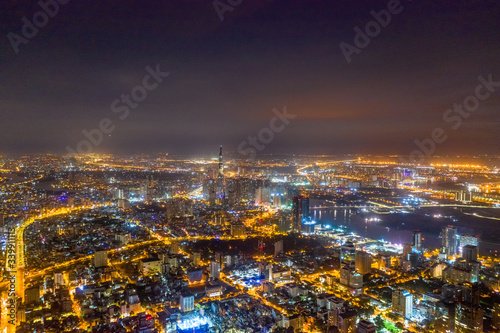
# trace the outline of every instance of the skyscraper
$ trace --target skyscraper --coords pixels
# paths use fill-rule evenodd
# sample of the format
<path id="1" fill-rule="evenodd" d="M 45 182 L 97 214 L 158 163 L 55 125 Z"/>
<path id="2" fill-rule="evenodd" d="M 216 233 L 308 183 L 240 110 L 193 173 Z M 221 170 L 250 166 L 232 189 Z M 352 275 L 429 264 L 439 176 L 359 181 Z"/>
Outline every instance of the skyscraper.
<path id="1" fill-rule="evenodd" d="M 309 219 L 309 198 L 302 196 L 293 196 L 292 201 L 292 219 L 293 217 L 292 226 L 292 231 L 300 233 L 301 231 L 301 225 L 303 221 Z"/>
<path id="2" fill-rule="evenodd" d="M 341 247 L 341 265 L 343 266 L 347 266 L 354 269 L 355 268 L 356 250 L 354 244 L 351 242 L 345 242 Z"/>
<path id="3" fill-rule="evenodd" d="M 220 277 L 220 271 L 221 267 L 220 263 L 216 261 L 212 261 L 210 264 L 210 275 L 212 279 L 219 279 Z"/>
<path id="4" fill-rule="evenodd" d="M 179 302 L 181 312 L 186 312 L 194 310 L 194 295 L 193 295 L 190 293 L 184 293 L 182 294 L 181 294 Z"/>
<path id="5" fill-rule="evenodd" d="M 357 311 L 353 309 L 349 309 L 345 311 L 338 314 L 337 325 L 338 331 L 341 333 L 355 333 L 356 329 Z"/>
<path id="6" fill-rule="evenodd" d="M 218 172 L 218 176 L 219 178 L 223 178 L 223 157 L 222 144 L 220 147 L 219 157 Z"/>
<path id="7" fill-rule="evenodd" d="M 201 257 L 201 253 L 199 252 L 193 252 L 191 256 L 191 259 L 194 266 L 198 266 L 200 263 Z"/>
<path id="8" fill-rule="evenodd" d="M 54 274 L 54 283 L 56 287 L 60 286 L 64 286 L 65 284 L 64 282 L 63 273 L 62 273 L 59 272 Z"/>
<path id="9" fill-rule="evenodd" d="M 444 252 L 448 256 L 452 256 L 456 255 L 457 251 L 457 228 L 452 226 L 446 226 L 442 231 L 442 245 Z"/>
<path id="10" fill-rule="evenodd" d="M 359 273 L 364 275 L 367 274 L 371 273 L 371 267 L 372 259 L 370 254 L 366 252 L 361 251 L 357 251 L 355 257 L 355 265 L 356 269 Z"/>
<path id="11" fill-rule="evenodd" d="M 413 296 L 407 290 L 398 289 L 393 291 L 392 296 L 392 307 L 393 311 L 400 313 L 406 318 L 411 318 L 413 311 Z"/>
<path id="12" fill-rule="evenodd" d="M 97 267 L 106 267 L 108 263 L 107 258 L 107 251 L 97 251 L 94 256 L 94 266 Z"/>
<path id="13" fill-rule="evenodd" d="M 466 235 L 462 235 L 457 235 L 458 250 L 460 254 L 462 254 L 463 248 L 468 245 L 476 246 L 477 248 L 479 245 L 479 240 L 478 236 Z"/>
<path id="14" fill-rule="evenodd" d="M 302 200 L 302 221 L 305 221 L 309 219 L 310 218 L 310 214 L 309 207 L 310 209 L 309 203 L 309 199 L 308 197 L 304 197 Z"/>
<path id="15" fill-rule="evenodd" d="M 218 163 L 217 183 L 217 199 L 219 204 L 224 204 L 225 194 L 225 185 L 223 161 L 223 155 L 222 144 L 220 147 Z"/>
<path id="16" fill-rule="evenodd" d="M 361 294 L 361 290 L 363 286 L 363 275 L 359 274 L 355 269 L 348 266 L 343 266 L 340 270 L 340 284 L 351 289 L 350 291 L 353 295 L 357 295 Z"/>
<path id="17" fill-rule="evenodd" d="M 467 245 L 463 247 L 462 252 L 462 258 L 464 258 L 468 263 L 477 261 L 478 253 L 478 251 L 477 246 Z"/>
<path id="18" fill-rule="evenodd" d="M 455 333 L 478 333 L 483 332 L 483 310 L 477 305 L 466 302 L 462 302 L 457 305 L 455 316 Z"/>
<path id="19" fill-rule="evenodd" d="M 419 231 L 414 231 L 413 234 L 413 248 L 416 250 L 414 251 L 421 252 L 422 250 L 422 233 Z"/>

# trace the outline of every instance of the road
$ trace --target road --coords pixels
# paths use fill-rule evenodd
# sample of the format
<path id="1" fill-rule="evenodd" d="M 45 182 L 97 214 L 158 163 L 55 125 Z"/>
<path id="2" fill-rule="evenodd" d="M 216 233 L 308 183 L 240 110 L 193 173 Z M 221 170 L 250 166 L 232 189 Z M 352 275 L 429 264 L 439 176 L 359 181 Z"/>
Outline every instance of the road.
<path id="1" fill-rule="evenodd" d="M 10 300 L 14 300 L 20 297 L 24 302 L 25 278 L 25 255 L 24 232 L 27 227 L 36 221 L 86 210 L 95 209 L 111 205 L 108 203 L 71 207 L 67 207 L 51 210 L 35 216 L 29 217 L 13 230 L 8 237 L 6 247 L 6 258 L 10 255 L 11 260 L 6 260 L 6 268 L 7 276 L 15 276 L 11 279 L 15 281 L 13 288 L 9 288 L 9 280 L 0 283 L 1 298 L 2 306 L 0 313 L 2 319 L 0 323 L 0 331 L 15 332 L 16 325 L 12 325 L 7 322 L 8 316 L 1 312 L 6 310 L 6 305 Z M 189 236 L 172 239 L 161 236 L 149 229 L 150 233 L 155 239 L 133 244 L 118 249 L 108 250 L 109 254 L 115 253 L 127 250 L 150 243 L 158 242 L 159 241 L 165 244 L 169 244 L 173 241 L 180 241 L 203 240 L 213 239 L 216 237 L 210 236 Z M 45 268 L 35 273 L 29 275 L 30 279 L 45 275 L 53 271 L 65 268 L 71 265 L 88 261 L 92 259 L 93 255 L 89 255 Z M 246 237 L 220 237 L 221 240 L 242 238 Z M 139 221 L 130 221 L 139 224 Z"/>
<path id="2" fill-rule="evenodd" d="M 67 207 L 51 210 L 28 218 L 24 221 L 11 232 L 7 238 L 6 251 L 6 270 L 8 279 L 14 282 L 9 289 L 6 302 L 16 302 L 16 298 L 20 298 L 24 301 L 25 267 L 24 232 L 27 227 L 36 221 L 53 217 L 67 214 L 84 210 L 94 209 L 109 205 L 110 204 L 95 204 L 73 207 Z M 8 332 L 15 332 L 16 324 L 12 322 L 5 322 L 4 315 L 2 317 L 2 331 L 6 328 Z M 5 300 L 2 298 L 2 304 L 5 304 Z M 6 308 L 3 306 L 2 311 Z M 7 285 L 9 282 L 5 282 Z"/>

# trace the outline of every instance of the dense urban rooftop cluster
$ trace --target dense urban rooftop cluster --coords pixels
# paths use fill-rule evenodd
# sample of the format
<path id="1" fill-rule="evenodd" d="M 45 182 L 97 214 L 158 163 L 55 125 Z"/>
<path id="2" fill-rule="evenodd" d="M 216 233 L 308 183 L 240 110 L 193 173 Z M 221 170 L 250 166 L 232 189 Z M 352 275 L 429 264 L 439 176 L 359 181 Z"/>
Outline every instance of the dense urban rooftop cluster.
<path id="1" fill-rule="evenodd" d="M 45 155 L 4 159 L 0 177 L 3 276 L 1 324 L 7 331 L 30 332 L 400 332 L 493 332 L 500 329 L 500 262 L 498 257 L 500 229 L 495 226 L 500 217 L 500 178 L 497 159 L 473 159 L 475 164 L 438 158 L 430 165 L 401 164 L 396 158 L 303 156 L 262 159 L 254 162 L 221 155 L 216 159 L 186 159 L 162 155 L 131 157 L 105 155 L 67 156 Z"/>

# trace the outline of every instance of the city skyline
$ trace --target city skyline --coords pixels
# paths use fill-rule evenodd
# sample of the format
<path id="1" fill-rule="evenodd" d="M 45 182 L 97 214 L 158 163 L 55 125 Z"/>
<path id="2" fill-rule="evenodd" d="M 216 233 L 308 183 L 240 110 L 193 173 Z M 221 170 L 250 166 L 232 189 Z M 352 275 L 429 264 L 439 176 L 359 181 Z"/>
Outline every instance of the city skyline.
<path id="1" fill-rule="evenodd" d="M 271 332 L 282 333 L 287 331 L 325 333 L 335 326 L 340 332 L 450 332 L 496 332 L 500 327 L 499 260 L 500 180 L 497 158 L 476 158 L 472 164 L 463 159 L 426 165 L 400 162 L 394 155 L 389 161 L 379 156 L 334 157 L 308 155 L 243 158 L 230 158 L 221 145 L 212 150 L 217 157 L 178 158 L 162 154 L 123 156 L 108 154 L 2 156 L 0 175 L 0 259 L 3 278 L 0 282 L 0 328 L 25 333 L 58 327 L 81 332 L 126 328 L 151 333 L 186 333 L 194 330 L 206 333 L 223 333 L 229 330 L 261 332 L 262 327 Z M 487 303 L 479 302 L 480 297 L 492 300 Z"/>
<path id="2" fill-rule="evenodd" d="M 0 0 L 0 159 L 0 333 L 126 333 L 499 333 L 500 329 L 500 113 L 500 5 L 499 1 L 325 0 L 124 0 L 118 1 Z"/>

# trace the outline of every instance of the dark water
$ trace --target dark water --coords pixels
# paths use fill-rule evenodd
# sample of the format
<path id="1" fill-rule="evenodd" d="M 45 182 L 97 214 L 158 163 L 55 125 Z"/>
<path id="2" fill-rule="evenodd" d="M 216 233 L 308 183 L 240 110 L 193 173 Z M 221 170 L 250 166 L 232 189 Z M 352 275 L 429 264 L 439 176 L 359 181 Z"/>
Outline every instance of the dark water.
<path id="1" fill-rule="evenodd" d="M 419 209 L 412 213 L 378 214 L 371 212 L 366 212 L 353 208 L 325 208 L 317 209 L 313 207 L 320 204 L 312 200 L 310 206 L 312 218 L 319 223 L 326 224 L 336 227 L 345 226 L 348 230 L 361 236 L 373 239 L 381 239 L 397 244 L 411 243 L 413 232 L 419 229 L 422 233 L 422 244 L 425 248 L 434 249 L 441 246 L 440 232 L 445 226 L 450 225 L 456 226 L 459 234 L 480 236 L 479 252 L 483 255 L 495 255 L 496 251 L 500 252 L 500 220 L 486 219 L 465 214 L 475 213 L 488 216 L 500 216 L 500 209 L 457 209 L 453 207 L 436 207 Z M 366 219 L 378 218 L 380 221 L 367 222 Z"/>
<path id="2" fill-rule="evenodd" d="M 328 224 L 334 227 L 344 226 L 349 230 L 361 236 L 373 239 L 382 239 L 397 244 L 401 244 L 408 243 L 412 241 L 413 228 L 406 228 L 404 222 L 405 217 L 400 214 L 389 214 L 383 215 L 371 213 L 362 213 L 355 209 L 313 209 L 311 213 L 316 221 L 322 224 Z M 439 233 L 435 234 L 425 232 L 423 235 L 425 247 L 436 247 L 440 244 Z M 364 220 L 372 218 L 378 218 L 382 221 L 376 222 L 367 222 Z M 398 220 L 402 222 L 398 225 L 394 225 Z"/>

